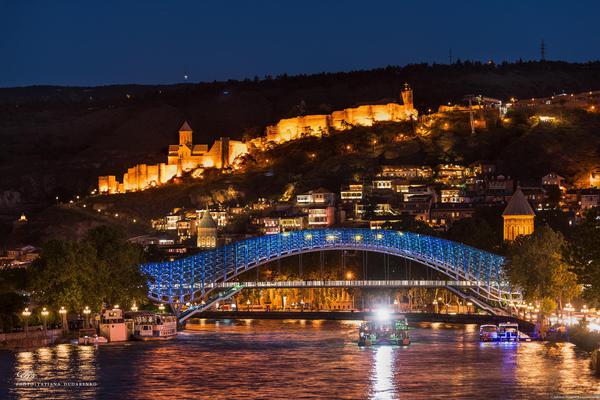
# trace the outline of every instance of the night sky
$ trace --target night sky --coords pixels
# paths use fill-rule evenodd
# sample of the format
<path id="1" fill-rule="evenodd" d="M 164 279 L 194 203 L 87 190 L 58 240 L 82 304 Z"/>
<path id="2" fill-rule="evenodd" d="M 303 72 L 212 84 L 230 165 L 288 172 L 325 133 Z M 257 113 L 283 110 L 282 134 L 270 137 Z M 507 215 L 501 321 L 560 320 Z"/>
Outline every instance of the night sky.
<path id="1" fill-rule="evenodd" d="M 256 76 L 354 70 L 419 62 L 448 63 L 450 47 L 455 59 L 507 61 L 538 59 L 540 55 L 540 42 L 543 38 L 547 45 L 547 59 L 573 61 L 598 60 L 600 51 L 600 30 L 597 25 L 600 8 L 599 1 L 412 1 L 296 1 L 107 1 L 34 1 L 0 0 L 0 87 L 42 84 L 73 85 L 97 85 L 121 83 L 181 83 L 186 72 L 191 82 L 251 78 Z"/>

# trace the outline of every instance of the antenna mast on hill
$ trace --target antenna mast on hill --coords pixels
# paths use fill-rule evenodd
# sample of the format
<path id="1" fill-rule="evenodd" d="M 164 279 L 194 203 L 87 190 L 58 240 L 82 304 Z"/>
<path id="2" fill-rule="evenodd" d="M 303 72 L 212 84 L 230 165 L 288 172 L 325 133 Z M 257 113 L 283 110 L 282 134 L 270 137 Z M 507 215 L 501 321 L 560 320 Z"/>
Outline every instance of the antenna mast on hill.
<path id="1" fill-rule="evenodd" d="M 542 38 L 540 48 L 541 61 L 545 61 L 545 54 L 546 48 L 544 40 Z"/>
<path id="2" fill-rule="evenodd" d="M 449 64 L 452 65 L 453 61 L 452 50 L 450 47 L 449 52 Z"/>

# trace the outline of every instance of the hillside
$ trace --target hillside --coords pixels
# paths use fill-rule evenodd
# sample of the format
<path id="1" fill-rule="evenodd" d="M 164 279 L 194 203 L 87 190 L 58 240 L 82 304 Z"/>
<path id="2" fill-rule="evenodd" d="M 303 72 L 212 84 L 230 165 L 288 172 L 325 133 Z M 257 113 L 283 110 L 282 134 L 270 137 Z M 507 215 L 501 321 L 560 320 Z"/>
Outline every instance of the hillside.
<path id="1" fill-rule="evenodd" d="M 537 179 L 552 170 L 568 178 L 569 184 L 577 184 L 579 179 L 585 178 L 592 167 L 600 164 L 600 115 L 577 111 L 564 111 L 560 122 L 550 125 L 536 123 L 528 112 L 512 112 L 506 122 L 470 135 L 467 113 L 456 113 L 437 118 L 426 135 L 416 134 L 412 123 L 384 123 L 370 127 L 360 127 L 321 138 L 311 137 L 283 144 L 263 153 L 252 153 L 245 161 L 243 172 L 234 174 L 210 173 L 199 181 L 186 176 L 182 181 L 146 191 L 108 196 L 97 196 L 89 199 L 89 203 L 114 212 L 143 220 L 166 214 L 175 207 L 192 207 L 201 208 L 213 204 L 235 206 L 254 202 L 261 198 L 280 200 L 284 194 L 293 195 L 321 187 L 337 192 L 343 184 L 367 181 L 379 172 L 381 165 L 428 165 L 433 167 L 441 163 L 455 162 L 467 165 L 476 161 L 486 160 L 497 163 L 499 171 L 519 179 Z"/>
<path id="2" fill-rule="evenodd" d="M 281 118 L 302 114 L 327 112 L 364 103 L 397 98 L 404 82 L 409 82 L 415 90 L 415 105 L 422 112 L 448 101 L 458 101 L 467 93 L 481 93 L 498 98 L 539 96 L 566 91 L 583 91 L 593 89 L 600 80 L 600 63 L 576 64 L 553 62 L 534 62 L 496 65 L 461 63 L 450 65 L 415 65 L 356 72 L 235 81 L 165 86 L 114 86 L 87 88 L 41 87 L 0 89 L 0 137 L 4 148 L 0 155 L 0 192 L 10 189 L 19 191 L 24 201 L 49 202 L 56 196 L 68 198 L 77 193 L 86 193 L 95 186 L 97 176 L 123 170 L 126 166 L 141 162 L 155 162 L 163 160 L 167 145 L 176 141 L 176 131 L 183 119 L 188 119 L 195 132 L 195 141 L 211 143 L 214 138 L 225 135 L 238 138 L 260 134 L 265 126 Z"/>

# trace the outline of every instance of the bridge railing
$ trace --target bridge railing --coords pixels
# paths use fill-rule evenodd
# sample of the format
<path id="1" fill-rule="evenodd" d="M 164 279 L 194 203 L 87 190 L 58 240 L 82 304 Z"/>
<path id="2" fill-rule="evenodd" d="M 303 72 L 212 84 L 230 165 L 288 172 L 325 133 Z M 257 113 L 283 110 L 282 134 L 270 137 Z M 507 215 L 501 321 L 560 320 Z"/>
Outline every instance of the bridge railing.
<path id="1" fill-rule="evenodd" d="M 442 272 L 451 279 L 479 282 L 475 293 L 492 301 L 501 302 L 512 296 L 513 292 L 502 274 L 503 257 L 499 256 L 448 240 L 413 233 L 383 230 L 357 229 L 318 229 L 314 230 L 297 231 L 248 239 L 171 262 L 146 264 L 141 268 L 154 278 L 149 296 L 160 301 L 171 301 L 176 300 L 183 302 L 185 298 L 192 300 L 197 292 L 203 296 L 216 288 L 216 283 L 230 281 L 245 271 L 274 260 L 291 255 L 320 250 L 358 250 L 379 252 L 410 259 Z"/>

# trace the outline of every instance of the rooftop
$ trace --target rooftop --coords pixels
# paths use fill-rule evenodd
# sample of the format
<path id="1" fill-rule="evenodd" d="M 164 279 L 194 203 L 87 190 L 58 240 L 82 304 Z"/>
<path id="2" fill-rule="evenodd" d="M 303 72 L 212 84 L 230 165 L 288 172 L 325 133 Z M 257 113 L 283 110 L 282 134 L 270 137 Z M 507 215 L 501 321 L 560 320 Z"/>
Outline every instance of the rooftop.
<path id="1" fill-rule="evenodd" d="M 518 216 L 529 215 L 534 216 L 535 214 L 533 210 L 522 191 L 519 187 L 512 196 L 507 206 L 502 214 L 504 216 Z"/>

